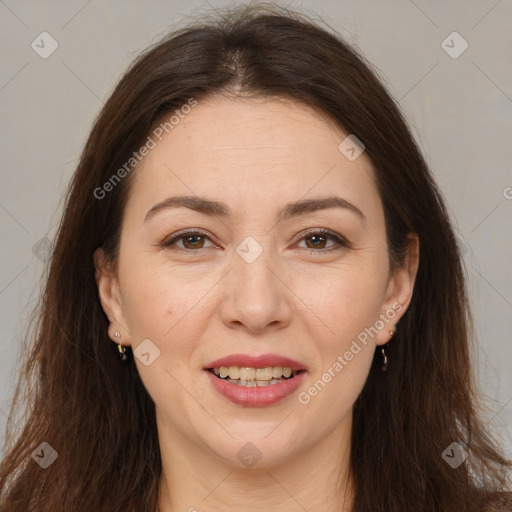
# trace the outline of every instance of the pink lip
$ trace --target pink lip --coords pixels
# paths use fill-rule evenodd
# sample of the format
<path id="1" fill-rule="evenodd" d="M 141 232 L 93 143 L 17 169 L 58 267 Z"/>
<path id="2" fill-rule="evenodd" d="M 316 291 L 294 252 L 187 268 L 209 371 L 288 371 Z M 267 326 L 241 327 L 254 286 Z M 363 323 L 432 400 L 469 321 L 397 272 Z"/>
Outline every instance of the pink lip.
<path id="1" fill-rule="evenodd" d="M 229 356 L 218 359 L 207 364 L 204 368 L 207 370 L 213 368 L 228 367 L 233 366 L 255 368 L 261 368 L 277 366 L 290 368 L 297 371 L 306 369 L 304 365 L 292 359 L 274 354 L 266 354 L 258 356 L 252 356 L 244 354 L 234 354 Z"/>
<path id="2" fill-rule="evenodd" d="M 265 407 L 276 403 L 291 395 L 301 384 L 307 372 L 303 371 L 291 378 L 276 384 L 258 387 L 246 387 L 231 383 L 216 376 L 211 372 L 207 370 L 205 372 L 214 388 L 218 392 L 223 396 L 234 403 L 248 407 Z M 275 366 L 269 364 L 266 366 Z M 220 366 L 227 366 L 223 364 Z"/>

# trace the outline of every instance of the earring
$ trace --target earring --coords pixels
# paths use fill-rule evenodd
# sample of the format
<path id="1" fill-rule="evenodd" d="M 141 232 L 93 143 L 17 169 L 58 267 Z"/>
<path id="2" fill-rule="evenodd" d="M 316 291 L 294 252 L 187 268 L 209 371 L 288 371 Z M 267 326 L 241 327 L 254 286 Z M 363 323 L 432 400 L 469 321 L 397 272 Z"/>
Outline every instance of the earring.
<path id="1" fill-rule="evenodd" d="M 117 346 L 118 348 L 120 360 L 123 362 L 127 362 L 128 356 L 126 353 L 126 347 L 124 346 L 120 343 L 119 342 Z M 115 333 L 115 337 L 118 342 L 120 341 L 120 333 L 121 332 L 117 331 Z"/>
<path id="2" fill-rule="evenodd" d="M 388 359 L 387 355 L 385 351 L 385 347 L 384 345 L 381 349 L 383 361 L 381 368 L 381 371 L 386 372 L 388 368 Z"/>
<path id="3" fill-rule="evenodd" d="M 386 372 L 388 369 L 388 358 L 385 350 L 390 340 L 388 340 L 388 343 L 381 348 L 381 350 L 383 361 L 381 368 L 381 371 Z M 392 338 L 395 332 L 396 331 L 390 330 L 388 332 L 390 339 Z"/>

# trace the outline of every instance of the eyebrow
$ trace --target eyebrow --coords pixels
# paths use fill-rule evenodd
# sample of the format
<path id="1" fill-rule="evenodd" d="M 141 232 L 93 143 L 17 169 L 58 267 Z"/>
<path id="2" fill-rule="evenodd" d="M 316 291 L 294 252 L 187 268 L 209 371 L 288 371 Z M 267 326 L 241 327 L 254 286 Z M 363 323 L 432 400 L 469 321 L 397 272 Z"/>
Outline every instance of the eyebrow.
<path id="1" fill-rule="evenodd" d="M 209 216 L 217 216 L 225 218 L 232 216 L 232 211 L 229 206 L 223 203 L 197 196 L 176 196 L 169 197 L 153 206 L 147 213 L 144 220 L 146 222 L 155 217 L 158 213 L 171 208 L 187 208 Z M 347 200 L 336 196 L 329 196 L 331 197 L 301 200 L 287 204 L 280 210 L 276 216 L 275 221 L 277 223 L 303 214 L 325 209 L 338 208 L 348 209 L 356 214 L 364 221 L 366 221 L 366 217 L 360 209 Z"/>

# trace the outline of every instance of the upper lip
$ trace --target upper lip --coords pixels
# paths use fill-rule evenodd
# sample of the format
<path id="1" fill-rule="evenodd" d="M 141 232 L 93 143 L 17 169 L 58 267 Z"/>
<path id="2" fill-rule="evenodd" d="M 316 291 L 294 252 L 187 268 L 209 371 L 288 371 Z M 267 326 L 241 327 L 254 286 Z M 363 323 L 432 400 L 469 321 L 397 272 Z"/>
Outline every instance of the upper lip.
<path id="1" fill-rule="evenodd" d="M 287 367 L 297 371 L 305 369 L 305 366 L 299 362 L 289 358 L 275 354 L 265 354 L 257 356 L 254 356 L 246 354 L 234 354 L 215 360 L 207 364 L 204 369 L 207 369 L 233 366 L 240 367 L 258 368 L 273 367 Z"/>

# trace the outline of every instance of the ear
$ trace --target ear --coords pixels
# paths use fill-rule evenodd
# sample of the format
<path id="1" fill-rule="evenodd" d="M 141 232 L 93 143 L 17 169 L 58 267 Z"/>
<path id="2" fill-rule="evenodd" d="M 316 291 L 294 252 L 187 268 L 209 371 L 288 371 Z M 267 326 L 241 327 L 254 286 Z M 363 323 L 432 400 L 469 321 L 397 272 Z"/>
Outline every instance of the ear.
<path id="1" fill-rule="evenodd" d="M 381 313 L 381 319 L 388 320 L 384 328 L 380 329 L 375 339 L 377 345 L 383 345 L 388 342 L 391 338 L 389 331 L 395 331 L 397 324 L 406 311 L 410 303 L 412 296 L 416 277 L 419 265 L 419 237 L 415 234 L 409 234 L 409 240 L 403 265 L 394 271 L 389 280 L 384 303 Z"/>
<path id="2" fill-rule="evenodd" d="M 109 336 L 116 344 L 120 342 L 126 346 L 132 345 L 129 332 L 126 327 L 127 323 L 125 317 L 123 307 L 120 298 L 118 277 L 112 271 L 102 248 L 97 248 L 94 253 L 93 257 L 95 268 L 95 278 L 98 290 L 99 298 L 103 309 L 110 323 L 109 328 Z M 121 336 L 119 342 L 115 336 L 116 331 L 120 332 Z"/>

